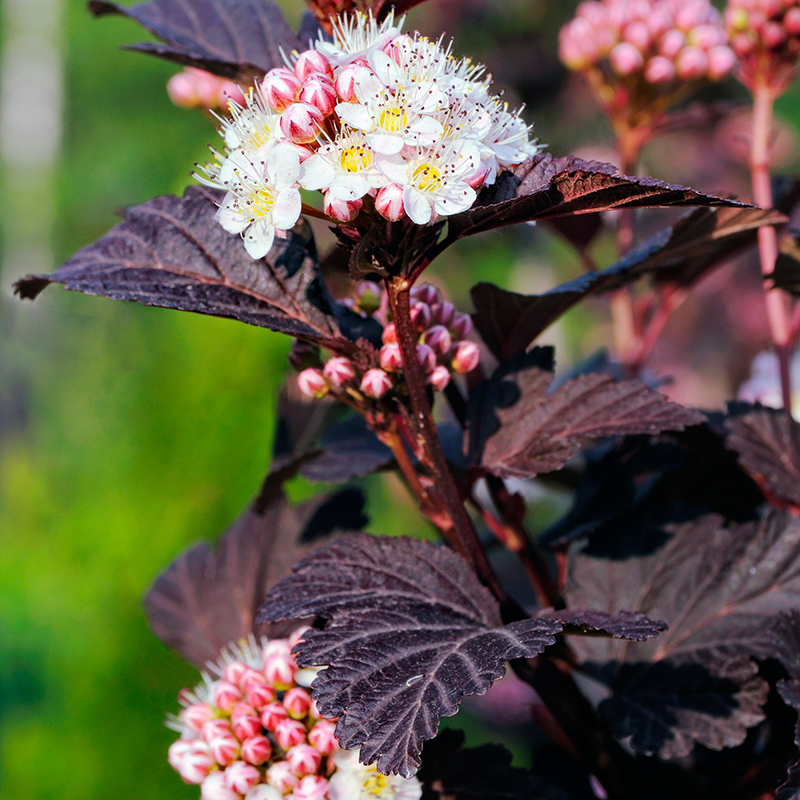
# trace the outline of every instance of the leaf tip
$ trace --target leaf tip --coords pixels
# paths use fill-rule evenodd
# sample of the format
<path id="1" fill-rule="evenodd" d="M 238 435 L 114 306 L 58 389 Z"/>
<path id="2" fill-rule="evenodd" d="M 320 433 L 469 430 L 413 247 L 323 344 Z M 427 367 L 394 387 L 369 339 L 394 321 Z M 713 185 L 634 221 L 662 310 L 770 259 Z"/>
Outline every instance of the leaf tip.
<path id="1" fill-rule="evenodd" d="M 33 275 L 29 275 L 13 283 L 13 293 L 23 300 L 25 299 L 34 300 L 51 282 L 48 278 L 41 276 Z"/>

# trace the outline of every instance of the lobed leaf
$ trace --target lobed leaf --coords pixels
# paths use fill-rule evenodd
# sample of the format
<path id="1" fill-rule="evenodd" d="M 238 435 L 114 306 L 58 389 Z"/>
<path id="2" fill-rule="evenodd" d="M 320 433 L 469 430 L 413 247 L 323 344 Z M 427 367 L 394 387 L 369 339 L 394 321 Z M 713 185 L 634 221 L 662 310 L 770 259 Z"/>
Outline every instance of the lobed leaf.
<path id="1" fill-rule="evenodd" d="M 549 370 L 542 368 L 540 352 L 532 351 L 500 364 L 484 392 L 478 393 L 469 419 L 484 419 L 484 433 L 493 422 L 497 428 L 487 435 L 482 445 L 477 441 L 471 450 L 481 452 L 480 464 L 486 470 L 500 477 L 531 477 L 540 473 L 554 471 L 563 466 L 580 447 L 583 439 L 640 433 L 655 433 L 665 430 L 678 430 L 701 423 L 705 418 L 702 414 L 671 402 L 639 380 L 616 381 L 613 377 L 597 373 L 586 374 L 569 380 L 548 394 L 553 375 Z"/>
<path id="2" fill-rule="evenodd" d="M 605 634 L 615 638 L 622 638 L 632 641 L 643 641 L 657 636 L 668 628 L 667 624 L 659 620 L 652 620 L 643 614 L 623 610 L 616 614 L 611 614 L 605 611 L 568 609 L 557 611 L 549 610 L 542 612 L 543 616 L 560 620 L 565 625 L 565 633 L 583 632 L 581 633 L 597 632 Z"/>
<path id="3" fill-rule="evenodd" d="M 290 29 L 278 4 L 269 0 L 151 0 L 131 6 L 124 6 L 104 0 L 89 0 L 88 9 L 97 17 L 112 14 L 123 15 L 133 19 L 161 40 L 164 44 L 147 42 L 131 46 L 135 50 L 152 54 L 183 65 L 193 66 L 224 77 L 249 83 L 272 68 L 284 65 L 281 50 L 287 53 L 297 49 L 306 49 L 310 30 L 303 41 Z"/>
<path id="4" fill-rule="evenodd" d="M 346 323 L 343 310 L 330 300 L 319 275 L 315 249 L 307 223 L 302 223 L 276 244 L 265 259 L 253 260 L 247 253 L 241 240 L 223 230 L 215 220 L 216 208 L 222 193 L 197 186 L 188 188 L 183 198 L 161 196 L 126 211 L 124 220 L 97 241 L 84 248 L 50 275 L 30 275 L 15 283 L 15 291 L 22 299 L 33 299 L 51 283 L 58 282 L 70 290 L 238 320 L 316 342 L 327 343 L 342 339 L 337 315 Z"/>
<path id="5" fill-rule="evenodd" d="M 724 425 L 729 433 L 725 443 L 738 454 L 740 464 L 762 487 L 776 505 L 784 507 L 800 508 L 800 424 L 785 412 L 768 409 L 759 409 L 743 415 L 729 418 Z"/>

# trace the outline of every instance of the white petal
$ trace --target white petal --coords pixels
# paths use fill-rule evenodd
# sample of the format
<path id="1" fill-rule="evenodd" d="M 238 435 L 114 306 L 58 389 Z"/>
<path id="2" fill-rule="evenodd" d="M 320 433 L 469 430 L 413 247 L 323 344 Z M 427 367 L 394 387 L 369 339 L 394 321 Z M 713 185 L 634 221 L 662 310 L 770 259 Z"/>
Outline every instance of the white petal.
<path id="1" fill-rule="evenodd" d="M 336 171 L 333 165 L 322 156 L 318 154 L 315 154 L 306 159 L 303 163 L 299 182 L 303 188 L 310 190 L 321 190 L 327 188 L 336 175 Z"/>
<path id="2" fill-rule="evenodd" d="M 340 176 L 331 183 L 329 190 L 334 198 L 349 201 L 359 199 L 365 195 L 370 189 L 370 184 L 364 177 L 356 175 L 350 176 Z"/>
<path id="3" fill-rule="evenodd" d="M 366 138 L 369 145 L 378 153 L 386 155 L 394 155 L 400 152 L 404 145 L 403 137 L 393 134 L 386 133 L 382 131 L 373 131 L 366 134 Z"/>
<path id="4" fill-rule="evenodd" d="M 476 192 L 468 184 L 461 182 L 454 182 L 446 190 L 439 193 L 435 199 L 434 206 L 438 214 L 448 215 L 461 212 L 472 206 L 477 196 Z"/>
<path id="5" fill-rule="evenodd" d="M 299 191 L 295 189 L 288 189 L 278 194 L 275 200 L 271 215 L 273 225 L 282 230 L 287 230 L 293 227 L 296 223 L 300 215 L 302 203 Z"/>
<path id="6" fill-rule="evenodd" d="M 413 122 L 409 127 L 409 130 L 421 133 L 436 134 L 441 135 L 443 132 L 443 127 L 441 122 L 431 117 L 420 117 Z"/>
<path id="7" fill-rule="evenodd" d="M 217 220 L 223 229 L 231 233 L 240 233 L 246 228 L 249 223 L 247 217 L 228 205 L 224 204 L 217 213 Z"/>
<path id="8" fill-rule="evenodd" d="M 408 181 L 408 166 L 406 161 L 399 155 L 394 155 L 390 156 L 379 156 L 376 160 L 376 164 L 383 174 L 392 182 L 401 185 L 405 185 Z"/>
<path id="9" fill-rule="evenodd" d="M 245 248 L 249 255 L 256 260 L 260 259 L 267 255 L 271 248 L 274 238 L 274 226 L 261 220 L 260 220 L 254 223 L 243 237 Z"/>
<path id="10" fill-rule="evenodd" d="M 267 174 L 270 186 L 279 191 L 293 185 L 297 180 L 300 170 L 299 154 L 293 149 L 279 144 L 273 148 L 269 155 L 267 163 Z"/>
<path id="11" fill-rule="evenodd" d="M 374 125 L 374 121 L 368 109 L 364 106 L 358 104 L 348 103 L 341 103 L 336 106 L 336 112 L 343 121 L 351 127 L 361 130 L 370 130 Z"/>
<path id="12" fill-rule="evenodd" d="M 413 187 L 407 186 L 404 195 L 404 204 L 406 212 L 413 222 L 420 225 L 429 224 L 433 215 L 433 210 L 430 201 L 426 195 Z"/>

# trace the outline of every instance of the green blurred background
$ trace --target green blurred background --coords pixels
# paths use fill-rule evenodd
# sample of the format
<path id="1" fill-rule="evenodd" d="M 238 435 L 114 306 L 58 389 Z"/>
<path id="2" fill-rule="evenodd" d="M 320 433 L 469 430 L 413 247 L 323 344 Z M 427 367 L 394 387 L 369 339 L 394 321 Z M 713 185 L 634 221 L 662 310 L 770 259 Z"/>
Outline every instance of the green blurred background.
<path id="1" fill-rule="evenodd" d="M 197 787 L 185 787 L 166 764 L 166 749 L 174 735 L 161 724 L 179 689 L 194 682 L 196 674 L 148 633 L 140 598 L 155 575 L 189 542 L 218 535 L 255 493 L 269 462 L 273 415 L 289 342 L 279 335 L 242 324 L 51 290 L 33 305 L 11 299 L 10 284 L 25 272 L 46 272 L 116 223 L 115 210 L 159 194 L 183 191 L 192 163 L 203 158 L 215 132 L 203 115 L 174 108 L 163 87 L 175 68 L 164 62 L 117 48 L 144 37 L 134 23 L 120 18 L 90 19 L 81 0 L 2 0 L 2 39 L 2 262 L 0 302 L 0 797 L 18 800 L 198 797 Z M 511 82 L 541 70 L 522 90 L 537 116 L 537 133 L 560 154 L 583 139 L 608 144 L 608 134 L 592 108 L 565 107 L 556 92 L 562 78 L 553 67 L 556 29 L 575 5 L 529 0 L 495 2 L 490 29 L 471 26 L 466 2 L 460 52 L 472 49 Z M 575 272 L 575 263 L 559 239 L 528 229 L 492 236 L 450 254 L 434 272 L 460 306 L 468 310 L 468 288 L 475 279 L 488 279 L 524 291 L 543 290 Z M 604 309 L 595 304 L 548 333 L 566 363 L 592 351 L 606 336 Z M 422 522 L 394 489 L 379 478 L 368 480 L 374 531 L 421 533 Z M 457 4 L 441 2 L 412 17 L 424 32 L 439 34 Z M 496 44 L 509 36 L 522 43 L 531 34 L 540 36 L 530 66 Z M 300 4 L 284 0 L 290 20 L 299 20 Z M 783 101 L 783 109 L 797 108 L 796 97 Z M 554 511 L 543 501 L 542 521 Z"/>

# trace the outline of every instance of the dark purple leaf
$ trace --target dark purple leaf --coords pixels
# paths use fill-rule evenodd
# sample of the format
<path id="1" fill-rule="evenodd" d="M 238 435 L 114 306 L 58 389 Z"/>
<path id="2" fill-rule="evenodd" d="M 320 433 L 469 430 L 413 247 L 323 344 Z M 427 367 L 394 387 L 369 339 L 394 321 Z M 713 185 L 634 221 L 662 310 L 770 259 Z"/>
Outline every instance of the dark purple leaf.
<path id="1" fill-rule="evenodd" d="M 329 620 L 324 631 L 311 631 L 295 649 L 300 665 L 329 665 L 314 681 L 314 696 L 324 716 L 339 717 L 335 734 L 344 748 L 360 748 L 364 763 L 376 762 L 381 772 L 412 776 L 419 767 L 422 742 L 435 736 L 440 717 L 454 715 L 463 696 L 483 693 L 504 671 L 504 661 L 540 654 L 562 628 L 560 621 L 544 619 L 526 620 L 503 626 L 497 602 L 481 584 L 463 559 L 447 549 L 417 540 L 356 535 L 342 538 L 314 552 L 295 567 L 296 574 L 275 586 L 258 618 L 267 621 L 318 615 Z"/>
<path id="2" fill-rule="evenodd" d="M 539 776 L 530 771 L 511 766 L 512 754 L 501 745 L 489 744 L 474 748 L 463 748 L 464 733 L 450 729 L 443 731 L 434 739 L 426 743 L 422 755 L 422 765 L 417 776 L 423 787 L 422 800 L 568 800 L 568 795 L 550 780 Z"/>
<path id="3" fill-rule="evenodd" d="M 600 213 L 592 213 L 590 214 L 575 215 L 564 217 L 559 217 L 548 221 L 548 225 L 558 233 L 580 253 L 584 253 L 589 246 L 603 228 L 603 219 Z"/>
<path id="4" fill-rule="evenodd" d="M 90 0 L 88 8 L 95 15 L 120 14 L 135 20 L 165 44 L 142 43 L 129 48 L 153 54 L 180 64 L 196 67 L 224 77 L 249 83 L 272 68 L 284 65 L 281 48 L 287 53 L 307 48 L 308 41 L 302 41 L 290 29 L 279 6 L 270 0 L 153 0 L 131 6 L 124 6 L 103 0 Z"/>
<path id="5" fill-rule="evenodd" d="M 795 296 L 800 295 L 800 232 L 796 229 L 786 229 L 779 239 L 779 252 L 773 272 L 769 276 L 776 286 Z"/>
<path id="6" fill-rule="evenodd" d="M 488 390 L 478 395 L 480 406 L 469 417 L 495 421 L 498 428 L 488 435 L 482 448 L 481 467 L 500 477 L 531 477 L 537 474 L 557 470 L 578 450 L 585 439 L 639 433 L 657 433 L 664 430 L 677 430 L 704 422 L 703 414 L 671 402 L 639 380 L 616 381 L 612 376 L 595 373 L 586 374 L 567 381 L 548 394 L 553 373 L 538 365 L 539 355 L 523 354 L 500 365 L 490 380 Z"/>
<path id="7" fill-rule="evenodd" d="M 778 692 L 786 704 L 800 714 L 800 612 L 791 612 L 781 615 L 772 630 L 771 634 L 776 656 L 787 671 L 789 678 L 781 680 L 777 684 Z M 795 744 L 800 748 L 800 718 L 795 728 Z"/>
<path id="8" fill-rule="evenodd" d="M 760 409 L 740 416 L 729 418 L 725 425 L 729 433 L 726 444 L 739 454 L 739 462 L 746 471 L 751 474 L 778 506 L 800 507 L 800 424 L 783 411 Z"/>
<path id="9" fill-rule="evenodd" d="M 255 261 L 248 255 L 240 238 L 225 232 L 215 219 L 216 205 L 222 194 L 200 187 L 189 187 L 183 198 L 161 196 L 126 211 L 125 220 L 96 242 L 84 248 L 50 275 L 27 276 L 14 285 L 21 298 L 33 299 L 51 282 L 63 283 L 67 289 L 124 300 L 235 319 L 324 344 L 341 338 L 335 313 L 339 310 L 329 299 L 320 278 L 313 241 L 307 223 L 301 222 L 285 240 L 279 240 L 265 259 Z"/>
<path id="10" fill-rule="evenodd" d="M 788 764 L 786 780 L 779 786 L 774 798 L 774 800 L 800 800 L 800 758 Z"/>
<path id="11" fill-rule="evenodd" d="M 581 632 L 597 632 L 617 638 L 622 638 L 633 641 L 643 641 L 655 637 L 667 629 L 666 623 L 658 620 L 652 620 L 643 614 L 625 611 L 614 614 L 602 611 L 569 609 L 558 611 L 549 610 L 541 614 L 546 617 L 558 619 L 564 624 L 566 633 Z"/>

